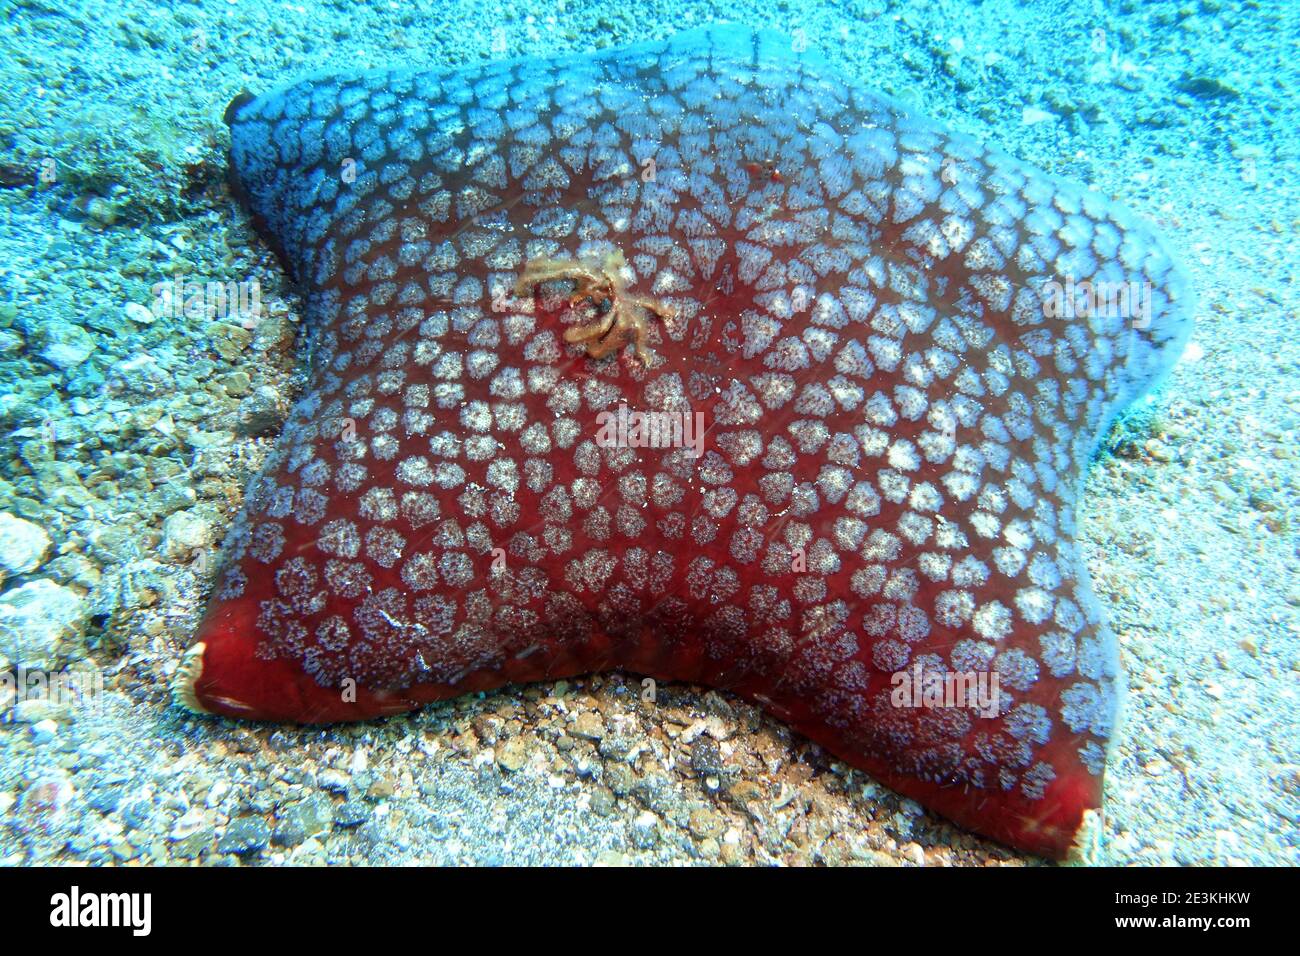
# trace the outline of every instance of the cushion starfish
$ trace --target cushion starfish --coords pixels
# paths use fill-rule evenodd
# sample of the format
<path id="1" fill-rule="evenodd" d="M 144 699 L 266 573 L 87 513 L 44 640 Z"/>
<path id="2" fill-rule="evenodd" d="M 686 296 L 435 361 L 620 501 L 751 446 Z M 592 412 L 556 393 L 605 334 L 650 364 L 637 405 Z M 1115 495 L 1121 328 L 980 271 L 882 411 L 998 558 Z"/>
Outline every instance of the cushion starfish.
<path id="1" fill-rule="evenodd" d="M 230 107 L 234 180 L 305 294 L 312 377 L 232 531 L 218 589 L 181 668 L 175 696 L 190 709 L 245 718 L 315 722 L 372 718 L 470 691 L 613 668 L 729 689 L 760 704 L 843 759 L 963 826 L 1029 851 L 1061 858 L 1094 827 L 1121 679 L 1115 640 L 1102 622 L 1075 547 L 1075 501 L 1083 470 L 1109 420 L 1172 364 L 1190 327 L 1190 293 L 1149 226 L 1092 191 L 1056 180 L 852 84 L 775 34 L 714 28 L 591 56 L 507 61 L 449 71 L 398 70 L 313 78 Z M 606 430 L 612 420 L 705 425 L 695 443 L 649 441 L 641 428 Z"/>

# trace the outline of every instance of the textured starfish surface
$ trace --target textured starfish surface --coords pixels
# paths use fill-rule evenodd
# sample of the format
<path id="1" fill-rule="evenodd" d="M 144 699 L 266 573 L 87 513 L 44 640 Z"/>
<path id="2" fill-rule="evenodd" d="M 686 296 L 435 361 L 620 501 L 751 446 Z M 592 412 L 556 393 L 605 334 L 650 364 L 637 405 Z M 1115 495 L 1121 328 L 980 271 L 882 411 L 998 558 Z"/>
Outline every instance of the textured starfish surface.
<path id="1" fill-rule="evenodd" d="M 853 85 L 776 35 L 716 27 L 657 43 L 562 59 L 508 61 L 452 71 L 388 71 L 314 78 L 231 107 L 233 171 L 258 221 L 304 289 L 312 376 L 231 534 L 218 590 L 183 664 L 176 696 L 191 708 L 238 717 L 314 722 L 370 718 L 476 689 L 613 668 L 734 690 L 902 793 L 972 829 L 1030 851 L 1063 856 L 1097 807 L 1121 682 L 1115 641 L 1100 619 L 1074 545 L 1076 489 L 1103 427 L 1176 358 L 1189 325 L 1189 293 L 1149 226 L 1093 192 L 1055 180 Z M 1073 301 L 1050 308 L 1050 290 L 1087 282 L 1146 289 L 1140 316 Z M 942 677 L 987 677 L 995 698 L 920 696 Z"/>

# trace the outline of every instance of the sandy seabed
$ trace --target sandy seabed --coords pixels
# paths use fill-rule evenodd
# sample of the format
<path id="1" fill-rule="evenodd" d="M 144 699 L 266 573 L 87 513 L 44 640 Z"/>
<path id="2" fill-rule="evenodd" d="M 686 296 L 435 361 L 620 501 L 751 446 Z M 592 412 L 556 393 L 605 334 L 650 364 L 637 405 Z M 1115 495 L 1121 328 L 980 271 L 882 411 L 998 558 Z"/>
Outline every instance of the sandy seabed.
<path id="1" fill-rule="evenodd" d="M 0 583 L 6 591 L 44 579 L 67 607 L 32 655 L 52 668 L 92 668 L 104 685 L 93 706 L 6 702 L 0 733 L 0 862 L 281 862 L 1014 864 L 1034 861 L 960 831 L 871 782 L 734 697 L 690 687 L 663 686 L 650 706 L 632 674 L 507 689 L 373 724 L 327 729 L 274 728 L 195 719 L 169 706 L 165 687 L 210 588 L 218 544 L 298 385 L 294 347 L 299 301 L 223 186 L 224 106 L 241 89 L 259 91 L 320 67 L 474 63 L 493 56 L 599 49 L 721 19 L 801 33 L 846 74 L 1041 167 L 1088 182 L 1159 223 L 1200 295 L 1194 340 L 1164 386 L 1111 430 L 1082 494 L 1082 545 L 1096 591 L 1119 638 L 1130 687 L 1123 731 L 1108 770 L 1103 860 L 1117 864 L 1299 863 L 1300 737 L 1295 720 L 1300 650 L 1297 482 L 1300 358 L 1296 329 L 1297 133 L 1284 120 L 1297 112 L 1300 7 L 1203 0 L 1199 4 L 943 3 L 518 3 L 509 10 L 435 3 L 282 5 L 210 0 L 169 9 L 144 3 L 7 3 L 0 49 L 0 439 L 0 510 L 43 528 L 51 544 L 38 566 Z M 259 283 L 267 316 L 253 328 L 175 315 L 143 319 L 155 283 L 180 278 Z"/>

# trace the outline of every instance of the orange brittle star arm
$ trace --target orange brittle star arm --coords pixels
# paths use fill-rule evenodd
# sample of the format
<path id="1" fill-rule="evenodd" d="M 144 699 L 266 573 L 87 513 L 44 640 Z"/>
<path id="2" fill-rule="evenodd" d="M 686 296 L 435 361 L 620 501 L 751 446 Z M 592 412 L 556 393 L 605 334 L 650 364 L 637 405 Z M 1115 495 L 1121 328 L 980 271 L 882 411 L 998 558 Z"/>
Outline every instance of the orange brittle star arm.
<path id="1" fill-rule="evenodd" d="M 571 344 L 582 344 L 591 358 L 600 359 L 616 351 L 630 340 L 634 343 L 638 357 L 646 364 L 650 364 L 651 353 L 646 343 L 650 315 L 671 319 L 676 313 L 674 308 L 656 299 L 628 294 L 622 272 L 626 264 L 622 251 L 609 253 L 599 266 L 590 261 L 541 259 L 528 262 L 516 285 L 516 295 L 531 291 L 538 283 L 568 279 L 576 284 L 570 299 L 570 305 L 587 299 L 598 307 L 607 306 L 606 312 L 593 322 L 572 326 L 564 332 L 564 340 Z"/>

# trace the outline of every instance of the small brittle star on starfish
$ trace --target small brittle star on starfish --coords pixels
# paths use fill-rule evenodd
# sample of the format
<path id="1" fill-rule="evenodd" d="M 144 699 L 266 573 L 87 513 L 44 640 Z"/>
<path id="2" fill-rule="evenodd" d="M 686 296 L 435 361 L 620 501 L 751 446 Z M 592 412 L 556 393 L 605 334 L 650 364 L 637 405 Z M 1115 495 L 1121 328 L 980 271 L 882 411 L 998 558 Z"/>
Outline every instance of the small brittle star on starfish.
<path id="1" fill-rule="evenodd" d="M 652 354 L 646 343 L 650 314 L 667 320 L 677 314 L 673 307 L 654 298 L 629 294 L 623 272 L 626 262 L 621 250 L 615 250 L 598 265 L 593 261 L 541 259 L 528 262 L 515 287 L 516 295 L 530 292 L 540 283 L 558 280 L 572 280 L 577 284 L 569 299 L 571 306 L 587 299 L 598 308 L 607 307 L 601 316 L 590 323 L 572 326 L 565 331 L 563 338 L 567 343 L 584 345 L 590 358 L 600 359 L 619 349 L 630 340 L 634 342 L 637 355 L 646 366 L 650 365 Z"/>

